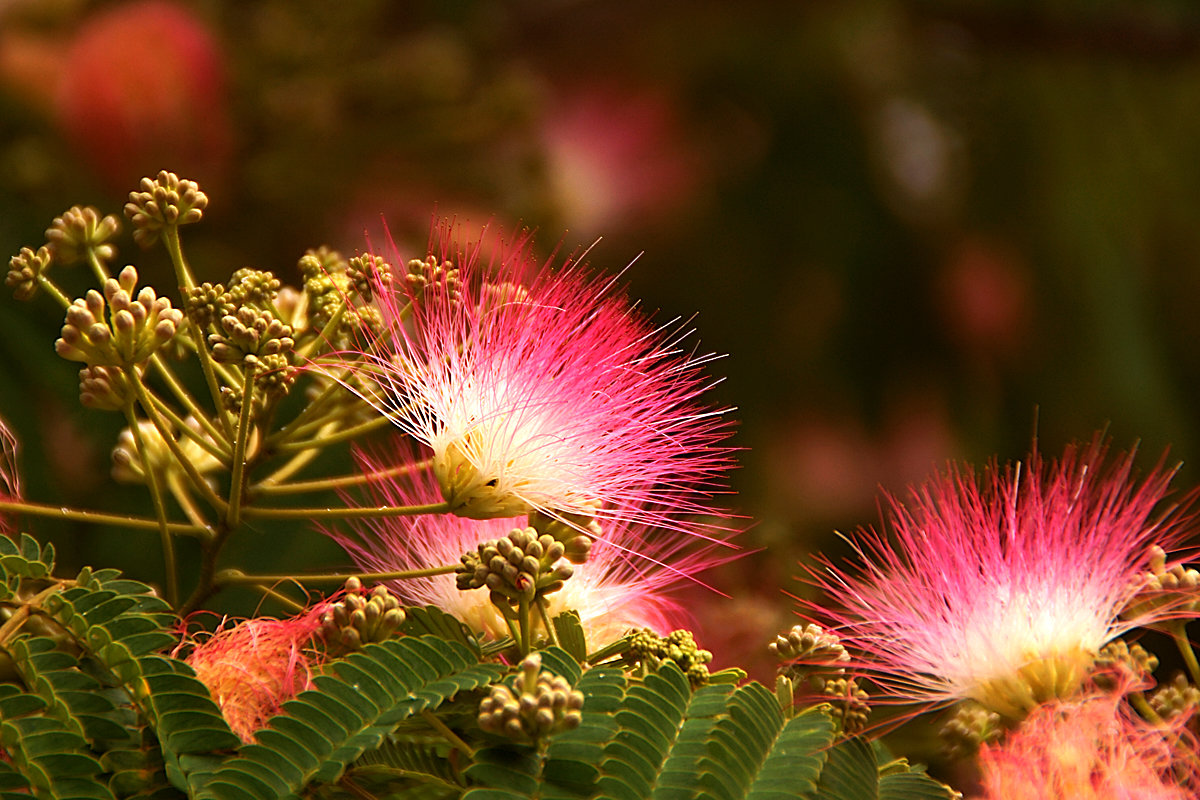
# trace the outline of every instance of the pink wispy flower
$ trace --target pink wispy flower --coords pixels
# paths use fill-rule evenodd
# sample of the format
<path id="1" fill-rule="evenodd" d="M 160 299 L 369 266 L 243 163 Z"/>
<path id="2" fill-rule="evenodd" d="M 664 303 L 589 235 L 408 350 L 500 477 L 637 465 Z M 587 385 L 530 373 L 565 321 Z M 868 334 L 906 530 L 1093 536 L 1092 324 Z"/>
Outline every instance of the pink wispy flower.
<path id="1" fill-rule="evenodd" d="M 602 537 L 592 545 L 586 563 L 577 565 L 561 589 L 546 596 L 550 618 L 566 610 L 578 610 L 589 644 L 594 647 L 609 643 L 632 628 L 648 627 L 662 635 L 689 623 L 689 613 L 671 597 L 671 590 L 708 568 L 731 560 L 735 551 L 716 542 L 694 537 L 681 537 L 662 531 L 652 536 L 643 525 L 616 522 L 604 527 Z M 495 539 L 525 525 L 525 520 L 501 519 L 477 520 L 451 515 L 353 520 L 349 529 L 327 529 L 363 571 L 394 572 L 458 564 L 463 553 L 474 550 L 481 541 Z M 454 573 L 389 582 L 387 587 L 407 605 L 433 605 L 496 639 L 507 635 L 510 631 L 489 597 L 488 589 L 458 590 Z M 439 495 L 435 479 L 425 470 L 414 474 L 371 481 L 366 488 L 366 503 L 382 505 L 426 504 Z M 360 450 L 355 452 L 359 468 L 366 473 L 383 472 L 394 458 L 384 460 Z"/>
<path id="2" fill-rule="evenodd" d="M 200 681 L 206 685 L 233 732 L 246 742 L 253 741 L 253 734 L 278 712 L 283 703 L 311 686 L 311 664 L 310 647 L 325 608 L 320 606 L 295 617 L 281 620 L 263 617 L 243 620 L 222 628 L 195 645 L 186 659 Z"/>
<path id="3" fill-rule="evenodd" d="M 1173 507 L 1156 516 L 1173 473 L 1160 464 L 1139 480 L 1134 473 L 1132 453 L 1106 461 L 1106 444 L 1099 436 L 1086 446 L 1069 446 L 1061 460 L 1047 464 L 1035 450 L 1026 463 L 1001 468 L 993 463 L 978 477 L 970 467 L 955 466 L 912 491 L 909 503 L 888 497 L 890 536 L 868 528 L 847 539 L 857 554 L 847 569 L 826 561 L 810 575 L 824 589 L 835 608 L 821 614 L 836 625 L 845 645 L 861 653 L 861 666 L 898 699 L 927 703 L 946 703 L 968 698 L 1011 718 L 1020 718 L 1040 702 L 1076 693 L 1097 652 L 1109 640 L 1175 612 L 1172 603 L 1151 603 L 1131 618 L 1121 617 L 1148 562 L 1152 543 L 1170 550 L 1180 543 L 1185 516 Z"/>
<path id="4" fill-rule="evenodd" d="M 1191 800 L 1199 790 L 1196 744 L 1179 725 L 1153 726 L 1132 715 L 1118 695 L 1098 695 L 1051 703 L 1038 708 L 999 744 L 984 744 L 979 756 L 985 800 L 1042 800 L 1046 798 L 1070 798 L 1074 800 Z"/>
<path id="5" fill-rule="evenodd" d="M 384 291 L 379 299 L 388 333 L 367 356 L 370 375 L 382 388 L 380 395 L 367 398 L 400 429 L 432 450 L 433 470 L 454 514 L 477 519 L 520 516 L 536 509 L 552 516 L 594 516 L 603 524 L 638 524 L 692 531 L 692 515 L 712 513 L 711 496 L 732 464 L 728 422 L 704 398 L 713 381 L 702 370 L 711 359 L 685 348 L 690 330 L 654 326 L 618 292 L 610 280 L 587 273 L 577 261 L 556 269 L 537 261 L 525 236 L 489 264 L 481 263 L 477 247 L 456 245 L 454 228 L 447 224 L 436 230 L 431 248 L 433 263 L 451 262 L 458 271 L 456 284 L 425 286 L 428 271 L 411 273 L 402 290 Z"/>

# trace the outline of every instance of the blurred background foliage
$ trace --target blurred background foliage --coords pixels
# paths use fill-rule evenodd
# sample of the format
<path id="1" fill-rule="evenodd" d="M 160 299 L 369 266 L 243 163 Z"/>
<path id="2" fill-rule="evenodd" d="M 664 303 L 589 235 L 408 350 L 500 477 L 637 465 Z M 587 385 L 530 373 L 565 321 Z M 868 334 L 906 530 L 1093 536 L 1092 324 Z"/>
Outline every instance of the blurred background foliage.
<path id="1" fill-rule="evenodd" d="M 382 218 L 406 255 L 421 256 L 432 214 L 456 216 L 467 227 L 536 228 L 545 254 L 587 248 L 594 266 L 623 274 L 631 295 L 661 320 L 694 314 L 703 350 L 729 354 L 715 365 L 715 402 L 735 407 L 743 468 L 733 476 L 733 506 L 754 522 L 741 542 L 760 551 L 710 578 L 729 597 L 689 590 L 688 604 L 702 610 L 701 638 L 722 663 L 762 652 L 769 635 L 790 624 L 797 561 L 814 549 L 838 546 L 831 532 L 876 523 L 879 488 L 900 492 L 950 459 L 1020 458 L 1036 433 L 1048 455 L 1106 425 L 1120 448 L 1140 440 L 1147 464 L 1169 446 L 1185 489 L 1199 482 L 1196 398 L 1200 378 L 1200 7 L 1189 0 L 1012 2 L 974 0 L 693 3 L 322 0 L 88 2 L 84 0 L 0 0 L 0 252 L 39 245 L 49 220 L 77 202 L 117 213 L 139 178 L 165 168 L 199 181 L 212 199 L 203 224 L 186 230 L 183 242 L 201 278 L 218 282 L 243 265 L 270 270 L 295 284 L 295 264 L 306 248 L 326 244 L 350 254 L 365 248 L 364 229 L 382 242 Z M 120 416 L 82 409 L 76 400 L 77 367 L 52 353 L 62 316 L 45 297 L 0 305 L 0 412 L 19 432 L 28 497 L 91 508 L 144 505 L 141 487 L 115 497 L 106 474 Z M 63 562 L 118 565 L 153 578 L 159 556 L 142 536 L 38 523 L 31 528 L 55 533 Z M 324 537 L 294 525 L 242 542 L 240 556 L 258 571 L 339 560 Z M 139 253 L 125 233 L 120 255 L 166 292 L 173 281 L 161 252 Z M 87 276 L 58 277 L 82 293 Z"/>

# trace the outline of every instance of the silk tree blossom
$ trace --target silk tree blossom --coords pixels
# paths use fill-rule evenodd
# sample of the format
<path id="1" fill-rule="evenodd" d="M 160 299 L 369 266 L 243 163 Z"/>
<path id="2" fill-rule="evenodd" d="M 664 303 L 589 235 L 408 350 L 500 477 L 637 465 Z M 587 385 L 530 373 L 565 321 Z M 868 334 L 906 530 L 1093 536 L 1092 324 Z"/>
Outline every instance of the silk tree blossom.
<path id="1" fill-rule="evenodd" d="M 846 570 L 827 562 L 812 575 L 838 609 L 829 613 L 845 645 L 862 653 L 862 666 L 885 688 L 903 700 L 940 704 L 970 698 L 1009 718 L 1021 718 L 1039 703 L 1075 694 L 1099 649 L 1114 637 L 1180 612 L 1177 603 L 1148 603 L 1142 611 L 1122 617 L 1148 562 L 1152 543 L 1170 549 L 1181 541 L 1183 517 L 1174 508 L 1155 516 L 1173 472 L 1159 465 L 1142 479 L 1135 478 L 1131 453 L 1105 463 L 1107 444 L 1097 437 L 1087 446 L 1071 446 L 1060 461 L 1046 464 L 1035 451 L 1027 462 L 1002 469 L 993 463 L 981 476 L 958 465 L 913 491 L 909 504 L 889 497 L 892 537 L 868 529 L 848 539 L 857 554 L 856 565 Z"/>
<path id="2" fill-rule="evenodd" d="M 590 275 L 573 261 L 557 271 L 537 262 L 525 237 L 489 266 L 480 262 L 478 247 L 457 248 L 449 225 L 437 231 L 429 260 L 410 263 L 403 290 L 378 291 L 387 333 L 367 357 L 369 373 L 382 390 L 368 399 L 400 429 L 431 449 L 434 469 L 443 497 L 456 515 L 477 519 L 518 516 L 537 510 L 559 518 L 575 514 L 619 527 L 634 524 L 687 530 L 691 515 L 711 512 L 709 498 L 732 463 L 728 422 L 703 397 L 712 382 L 701 370 L 712 359 L 685 349 L 686 329 L 655 328 L 617 292 L 610 281 Z"/>
<path id="3" fill-rule="evenodd" d="M 1119 695 L 1097 695 L 1040 706 L 999 744 L 984 744 L 979 755 L 985 800 L 1042 800 L 1046 798 L 1070 798 L 1074 800 L 1192 800 L 1198 792 L 1196 744 L 1178 724 L 1153 726 L 1130 714 Z"/>
<path id="4" fill-rule="evenodd" d="M 669 594 L 672 588 L 708 568 L 731 560 L 735 551 L 716 541 L 671 535 L 667 530 L 653 536 L 643 526 L 617 522 L 603 529 L 583 564 L 578 564 L 561 589 L 546 596 L 550 618 L 568 610 L 577 610 L 588 641 L 593 647 L 609 643 L 633 628 L 651 628 L 662 636 L 688 623 L 689 615 Z M 350 529 L 326 529 L 326 533 L 339 542 L 364 571 L 392 572 L 458 564 L 463 553 L 474 550 L 480 542 L 502 537 L 515 527 L 524 527 L 524 520 L 501 519 L 477 520 L 451 515 L 353 520 Z M 496 639 L 509 635 L 509 629 L 485 589 L 459 590 L 454 573 L 389 582 L 388 589 L 406 604 L 433 605 Z M 439 493 L 436 482 L 427 471 L 417 474 L 373 481 L 366 490 L 368 504 L 395 505 L 426 504 Z M 366 472 L 383 471 L 388 465 L 361 451 L 355 453 L 361 469 Z"/>
<path id="5" fill-rule="evenodd" d="M 233 732 L 246 742 L 254 741 L 253 734 L 278 712 L 283 703 L 311 686 L 311 644 L 325 609 L 322 604 L 296 617 L 281 620 L 262 617 L 244 620 L 223 628 L 195 645 L 186 659 L 200 681 L 206 685 Z"/>

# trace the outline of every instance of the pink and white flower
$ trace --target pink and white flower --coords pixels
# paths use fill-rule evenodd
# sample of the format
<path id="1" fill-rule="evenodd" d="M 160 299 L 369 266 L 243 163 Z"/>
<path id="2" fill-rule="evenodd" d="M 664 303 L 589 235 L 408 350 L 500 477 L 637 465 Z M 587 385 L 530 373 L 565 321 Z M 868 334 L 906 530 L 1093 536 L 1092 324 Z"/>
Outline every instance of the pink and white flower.
<path id="1" fill-rule="evenodd" d="M 685 349 L 686 330 L 655 328 L 615 290 L 612 281 L 587 274 L 577 262 L 554 271 L 536 261 L 526 237 L 490 266 L 480 263 L 477 249 L 454 246 L 454 230 L 445 224 L 436 233 L 430 263 L 452 262 L 458 281 L 434 291 L 413 274 L 403 290 L 382 293 L 380 301 L 387 330 L 384 341 L 367 355 L 370 375 L 382 388 L 381 395 L 368 398 L 402 430 L 432 450 L 434 475 L 453 514 L 476 519 L 520 516 L 536 509 L 552 516 L 581 515 L 615 527 L 638 524 L 693 531 L 692 515 L 711 513 L 710 496 L 732 463 L 728 422 L 703 399 L 712 382 L 701 370 L 712 358 Z"/>
<path id="2" fill-rule="evenodd" d="M 1037 709 L 999 744 L 983 746 L 980 755 L 984 800 L 1041 800 L 1045 798 L 1071 798 L 1075 800 L 1186 800 L 1197 796 L 1196 744 L 1177 725 L 1153 726 L 1132 715 L 1117 695 L 1099 695 L 1048 704 Z"/>
<path id="3" fill-rule="evenodd" d="M 1183 517 L 1174 510 L 1155 517 L 1173 472 L 1159 465 L 1138 481 L 1130 453 L 1105 463 L 1106 445 L 1099 437 L 1086 446 L 1068 448 L 1061 461 L 1046 464 L 1035 451 L 1027 463 L 1000 468 L 994 463 L 978 477 L 971 469 L 957 466 L 912 491 L 909 503 L 889 497 L 891 537 L 870 529 L 848 538 L 857 555 L 857 565 L 845 570 L 827 561 L 811 575 L 838 607 L 825 615 L 836 624 L 844 643 L 862 653 L 862 666 L 899 699 L 940 704 L 970 698 L 1009 718 L 1021 718 L 1039 703 L 1076 694 L 1098 650 L 1112 638 L 1177 612 L 1172 603 L 1146 604 L 1146 610 L 1126 619 L 1121 616 L 1140 584 L 1137 576 L 1147 565 L 1152 543 L 1171 549 L 1180 542 Z"/>

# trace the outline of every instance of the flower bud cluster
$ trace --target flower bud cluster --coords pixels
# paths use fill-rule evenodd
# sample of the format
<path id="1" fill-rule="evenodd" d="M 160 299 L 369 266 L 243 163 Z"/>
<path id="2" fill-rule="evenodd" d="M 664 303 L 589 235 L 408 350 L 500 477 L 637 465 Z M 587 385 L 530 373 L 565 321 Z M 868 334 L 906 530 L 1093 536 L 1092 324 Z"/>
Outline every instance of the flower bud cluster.
<path id="1" fill-rule="evenodd" d="M 144 362 L 160 347 L 173 338 L 182 319 L 182 312 L 172 308 L 169 298 L 157 297 L 152 287 L 143 287 L 134 299 L 133 293 L 139 276 L 133 266 L 126 266 L 116 279 L 110 278 L 105 281 L 102 294 L 93 289 L 83 298 L 75 300 L 67 310 L 65 323 L 55 347 L 59 355 L 70 360 L 82 361 L 91 365 L 130 366 Z"/>
<path id="2" fill-rule="evenodd" d="M 328 647 L 345 652 L 361 649 L 365 644 L 387 640 L 403 625 L 406 615 L 398 600 L 382 585 L 375 586 L 369 593 L 365 592 L 359 579 L 352 577 L 345 582 L 345 593 L 342 599 L 330 605 L 321 618 L 320 635 Z"/>
<path id="3" fill-rule="evenodd" d="M 565 679 L 541 671 L 541 656 L 535 652 L 526 657 L 520 664 L 520 673 L 511 688 L 503 684 L 495 684 L 480 704 L 478 723 L 483 730 L 504 736 L 518 742 L 536 741 L 559 732 L 577 728 L 582 721 L 583 693 L 573 689 Z"/>
<path id="4" fill-rule="evenodd" d="M 393 269 L 390 263 L 381 257 L 367 254 L 362 254 L 349 259 L 347 267 L 347 275 L 355 292 L 366 302 L 372 302 L 376 289 L 386 289 L 393 281 Z"/>
<path id="5" fill-rule="evenodd" d="M 970 702 L 959 705 L 952 716 L 947 720 L 939 732 L 943 747 L 948 757 L 954 760 L 972 758 L 977 754 L 982 744 L 996 741 L 1004 731 L 1000 715 L 977 703 Z"/>
<path id="6" fill-rule="evenodd" d="M 563 558 L 565 549 L 562 543 L 545 534 L 539 535 L 532 527 L 511 530 L 506 536 L 480 543 L 476 552 L 465 552 L 456 571 L 456 586 L 463 591 L 486 587 L 491 593 L 492 601 L 497 604 L 505 603 L 514 608 L 522 601 L 529 602 L 558 590 L 573 573 L 573 569 Z"/>
<path id="7" fill-rule="evenodd" d="M 209 335 L 208 339 L 213 358 L 220 363 L 242 364 L 251 356 L 259 358 L 287 353 L 293 349 L 294 342 L 292 329 L 275 318 L 271 311 L 257 310 L 249 306 L 242 306 L 234 312 L 222 316 L 219 321 L 220 332 Z"/>
<path id="8" fill-rule="evenodd" d="M 1167 570 L 1166 563 L 1166 553 L 1163 548 L 1156 545 L 1150 548 L 1150 568 L 1137 577 L 1134 596 L 1122 614 L 1128 618 L 1136 618 L 1165 607 L 1181 613 L 1194 614 L 1200 611 L 1200 571 L 1178 564 Z"/>
<path id="9" fill-rule="evenodd" d="M 1147 683 L 1159 662 L 1158 658 L 1137 643 L 1130 645 L 1118 637 L 1101 648 L 1092 665 L 1093 679 L 1098 687 L 1107 690 L 1114 690 L 1127 685 L 1128 679 L 1132 678 L 1138 683 Z"/>
<path id="10" fill-rule="evenodd" d="M 563 514 L 556 516 L 551 516 L 541 511 L 535 510 L 528 515 L 527 524 L 540 534 L 548 535 L 563 544 L 565 557 L 572 563 L 578 565 L 586 563 L 592 546 L 592 542 L 603 537 L 602 528 L 595 519 L 577 514 Z"/>
<path id="11" fill-rule="evenodd" d="M 796 667 L 811 667 L 815 666 L 834 667 L 839 674 L 844 671 L 844 664 L 850 661 L 850 655 L 842 645 L 839 636 L 813 623 L 805 625 L 795 625 L 786 634 L 777 636 L 768 646 L 768 650 L 780 661 Z"/>
<path id="12" fill-rule="evenodd" d="M 433 254 L 423 260 L 417 259 L 410 260 L 406 266 L 405 283 L 412 297 L 441 296 L 450 301 L 456 301 L 460 296 L 460 285 L 459 270 L 448 260 L 439 261 Z"/>
<path id="13" fill-rule="evenodd" d="M 870 712 L 868 693 L 859 686 L 855 677 L 837 677 L 816 679 L 820 686 L 821 693 L 829 705 L 834 718 L 840 721 L 843 733 L 850 735 L 860 732 L 866 727 Z"/>
<path id="14" fill-rule="evenodd" d="M 194 181 L 180 179 L 175 173 L 160 171 L 155 179 L 143 178 L 138 191 L 131 192 L 124 210 L 134 227 L 133 237 L 141 247 L 148 247 L 154 243 L 165 228 L 199 222 L 208 203 L 208 198 Z"/>
<path id="15" fill-rule="evenodd" d="M 113 215 L 101 216 L 99 211 L 91 206 L 83 207 L 76 205 L 54 219 L 51 225 L 45 232 L 49 247 L 55 259 L 66 266 L 85 259 L 89 250 L 101 261 L 107 262 L 116 256 L 116 247 L 107 242 L 120 231 L 120 221 Z"/>
<path id="16" fill-rule="evenodd" d="M 687 676 L 694 687 L 707 683 L 709 676 L 707 665 L 714 658 L 711 652 L 698 647 L 691 632 L 683 629 L 674 631 L 666 637 L 661 637 L 649 628 L 642 628 L 632 634 L 629 645 L 629 655 L 651 669 L 656 669 L 665 661 L 673 661 Z"/>
<path id="17" fill-rule="evenodd" d="M 130 483 L 146 483 L 146 468 L 158 474 L 183 471 L 170 447 L 154 424 L 146 419 L 137 423 L 146 463 L 139 456 L 139 444 L 133 430 L 127 427 L 120 432 L 112 454 L 114 480 Z M 189 435 L 176 435 L 176 444 L 184 459 L 201 475 L 221 469 L 223 464 Z M 195 436 L 204 436 L 198 423 L 194 418 L 190 417 L 184 421 Z"/>
<path id="18" fill-rule="evenodd" d="M 79 374 L 80 402 L 86 407 L 101 410 L 117 411 L 127 407 L 136 395 L 135 389 L 123 369 L 99 365 L 94 365 L 83 368 Z"/>
<path id="19" fill-rule="evenodd" d="M 1173 681 L 1162 686 L 1149 697 L 1149 703 L 1152 709 L 1164 720 L 1170 720 L 1193 712 L 1200 704 L 1200 689 L 1190 684 L 1184 674 L 1180 673 L 1176 675 Z"/>
<path id="20" fill-rule="evenodd" d="M 38 286 L 37 280 L 48 268 L 52 260 L 52 255 L 48 246 L 43 245 L 36 252 L 28 247 L 22 247 L 18 254 L 11 258 L 4 285 L 13 290 L 14 298 L 22 301 L 30 299 L 36 293 Z"/>

